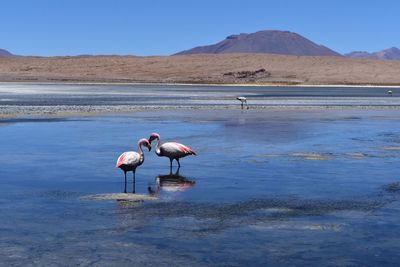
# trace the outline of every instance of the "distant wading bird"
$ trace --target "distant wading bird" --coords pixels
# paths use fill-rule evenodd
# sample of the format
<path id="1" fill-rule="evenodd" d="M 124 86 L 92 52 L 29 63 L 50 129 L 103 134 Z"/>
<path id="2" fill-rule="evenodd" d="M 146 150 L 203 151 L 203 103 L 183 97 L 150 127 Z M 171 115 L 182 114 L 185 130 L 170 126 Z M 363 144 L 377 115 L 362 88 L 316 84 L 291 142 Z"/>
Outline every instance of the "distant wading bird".
<path id="1" fill-rule="evenodd" d="M 246 103 L 246 106 L 248 110 L 249 108 L 249 107 L 247 103 L 247 98 L 245 97 L 240 96 L 240 97 L 235 98 L 241 102 L 241 106 L 242 110 L 244 107 L 244 103 Z"/>
<path id="2" fill-rule="evenodd" d="M 387 95 L 392 96 L 393 94 L 394 93 L 390 90 L 386 92 L 389 94 Z"/>
<path id="3" fill-rule="evenodd" d="M 157 139 L 157 146 L 155 152 L 158 156 L 162 156 L 167 157 L 170 159 L 170 169 L 172 169 L 172 162 L 175 158 L 178 164 L 178 168 L 180 165 L 179 159 L 185 157 L 189 155 L 196 155 L 196 154 L 193 150 L 186 146 L 182 144 L 174 142 L 168 142 L 161 145 L 160 136 L 158 133 L 152 133 L 149 139 L 150 145 L 153 140 Z"/>
<path id="4" fill-rule="evenodd" d="M 121 154 L 118 158 L 116 165 L 116 168 L 120 168 L 124 171 L 125 181 L 125 186 L 124 193 L 126 193 L 127 179 L 126 174 L 129 170 L 133 172 L 133 193 L 135 193 L 135 176 L 136 168 L 144 163 L 144 154 L 142 149 L 142 145 L 143 146 L 147 147 L 150 152 L 151 150 L 151 143 L 146 139 L 144 138 L 139 140 L 137 144 L 138 148 L 138 152 L 132 151 L 125 152 Z"/>

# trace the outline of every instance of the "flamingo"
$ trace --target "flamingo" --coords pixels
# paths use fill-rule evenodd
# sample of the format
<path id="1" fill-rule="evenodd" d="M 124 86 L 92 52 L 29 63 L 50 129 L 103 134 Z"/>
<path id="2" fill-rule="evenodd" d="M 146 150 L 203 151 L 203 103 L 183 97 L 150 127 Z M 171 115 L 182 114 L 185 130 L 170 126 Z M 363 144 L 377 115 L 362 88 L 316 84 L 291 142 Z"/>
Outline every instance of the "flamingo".
<path id="1" fill-rule="evenodd" d="M 242 96 L 235 98 L 241 102 L 241 106 L 242 110 L 244 107 L 244 103 L 246 103 L 246 106 L 248 110 L 249 108 L 249 107 L 247 103 L 247 98 Z"/>
<path id="2" fill-rule="evenodd" d="M 158 133 L 152 133 L 149 139 L 150 145 L 153 140 L 157 139 L 157 146 L 155 152 L 158 156 L 162 156 L 167 157 L 170 159 L 170 169 L 172 169 L 172 163 L 174 159 L 177 161 L 178 165 L 180 168 L 180 164 L 179 159 L 185 157 L 189 155 L 196 155 L 196 154 L 193 150 L 186 146 L 182 144 L 174 142 L 168 142 L 161 145 L 160 136 Z"/>
<path id="3" fill-rule="evenodd" d="M 133 172 L 133 193 L 135 193 L 135 176 L 136 168 L 144 163 L 144 154 L 142 149 L 142 145 L 143 146 L 147 147 L 150 152 L 151 150 L 151 144 L 147 139 L 143 138 L 139 140 L 137 144 L 138 148 L 138 152 L 132 151 L 125 152 L 121 154 L 118 158 L 116 165 L 116 168 L 120 168 L 124 171 L 125 181 L 125 186 L 124 193 L 127 193 L 126 189 L 127 183 L 127 179 L 126 174 L 129 170 Z"/>

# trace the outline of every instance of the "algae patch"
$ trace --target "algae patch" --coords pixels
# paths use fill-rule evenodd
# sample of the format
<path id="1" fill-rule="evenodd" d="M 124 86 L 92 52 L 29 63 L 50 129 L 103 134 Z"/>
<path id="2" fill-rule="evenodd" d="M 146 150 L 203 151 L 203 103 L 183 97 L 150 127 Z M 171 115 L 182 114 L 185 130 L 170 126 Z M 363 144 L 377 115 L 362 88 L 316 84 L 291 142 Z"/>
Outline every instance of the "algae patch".
<path id="1" fill-rule="evenodd" d="M 400 146 L 385 146 L 381 148 L 381 149 L 389 151 L 400 151 Z"/>
<path id="2" fill-rule="evenodd" d="M 364 158 L 369 155 L 367 155 L 363 153 L 353 152 L 355 153 L 346 153 L 345 155 L 351 158 L 352 159 L 354 159 L 359 160 Z"/>
<path id="3" fill-rule="evenodd" d="M 84 200 L 93 200 L 102 201 L 113 200 L 122 201 L 140 201 L 151 200 L 155 200 L 159 199 L 153 196 L 140 194 L 126 193 L 109 193 L 107 194 L 102 194 L 90 195 L 84 196 L 79 199 Z"/>
<path id="4" fill-rule="evenodd" d="M 290 153 L 289 156 L 294 157 L 302 158 L 308 160 L 328 160 L 330 158 L 328 154 L 316 153 L 307 153 L 299 152 L 297 153 Z"/>

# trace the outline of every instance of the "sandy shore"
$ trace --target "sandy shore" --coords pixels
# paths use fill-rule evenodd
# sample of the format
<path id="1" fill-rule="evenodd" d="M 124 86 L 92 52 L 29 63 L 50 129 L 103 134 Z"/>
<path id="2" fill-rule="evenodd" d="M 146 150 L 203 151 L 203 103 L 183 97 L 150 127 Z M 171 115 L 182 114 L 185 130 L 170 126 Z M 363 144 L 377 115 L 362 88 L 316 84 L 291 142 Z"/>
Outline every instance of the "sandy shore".
<path id="1" fill-rule="evenodd" d="M 24 118 L 58 118 L 84 116 L 93 116 L 105 114 L 130 113 L 136 112 L 149 111 L 178 110 L 230 110 L 238 110 L 238 105 L 220 106 L 204 106 L 200 107 L 196 106 L 179 106 L 175 107 L 167 106 L 137 106 L 133 107 L 125 106 L 106 106 L 93 106 L 89 107 L 83 106 L 50 106 L 46 107 L 38 106 L 27 106 L 22 108 L 14 106 L 8 107 L 0 106 L 0 119 L 7 120 L 7 119 Z M 256 110 L 300 110 L 319 110 L 324 109 L 341 110 L 345 109 L 362 110 L 400 110 L 400 106 L 377 106 L 373 105 L 343 106 L 335 106 L 331 105 L 323 106 L 315 106 L 295 105 L 291 106 L 287 105 L 281 105 L 277 106 L 253 106 L 249 109 Z"/>
<path id="2" fill-rule="evenodd" d="M 334 87 L 355 88 L 400 88 L 400 83 L 399 85 L 369 84 L 305 84 L 277 83 L 212 83 L 182 83 L 176 82 L 172 83 L 164 82 L 121 82 L 68 82 L 64 81 L 56 82 L 38 82 L 20 81 L 16 82 L 14 81 L 10 82 L 0 81 L 0 85 L 7 85 L 11 84 L 24 85 L 80 85 L 107 85 L 111 86 L 118 85 L 143 86 L 186 86 L 209 87 L 219 87 L 223 86 L 230 87 L 263 87 L 267 86 L 272 87 L 286 87 L 301 88 L 305 87 L 310 88 L 330 88 Z"/>

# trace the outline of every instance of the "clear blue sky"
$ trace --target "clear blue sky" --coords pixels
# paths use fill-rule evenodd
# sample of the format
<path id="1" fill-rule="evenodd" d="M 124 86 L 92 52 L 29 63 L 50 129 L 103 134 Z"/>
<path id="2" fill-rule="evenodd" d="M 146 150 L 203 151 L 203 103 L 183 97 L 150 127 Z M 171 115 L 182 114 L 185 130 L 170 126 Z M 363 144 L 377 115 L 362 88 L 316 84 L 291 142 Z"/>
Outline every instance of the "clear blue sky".
<path id="1" fill-rule="evenodd" d="M 0 47 L 21 55 L 41 55 L 45 56 L 58 55 L 99 54 L 166 55 L 196 46 L 214 43 L 223 39 L 228 35 L 243 32 L 247 33 L 267 29 L 274 29 L 294 31 L 319 44 L 323 44 L 341 53 L 357 50 L 375 51 L 394 46 L 400 47 L 400 0 L 279 0 L 272 1 L 264 0 L 192 0 L 138 0 L 0 0 Z"/>

